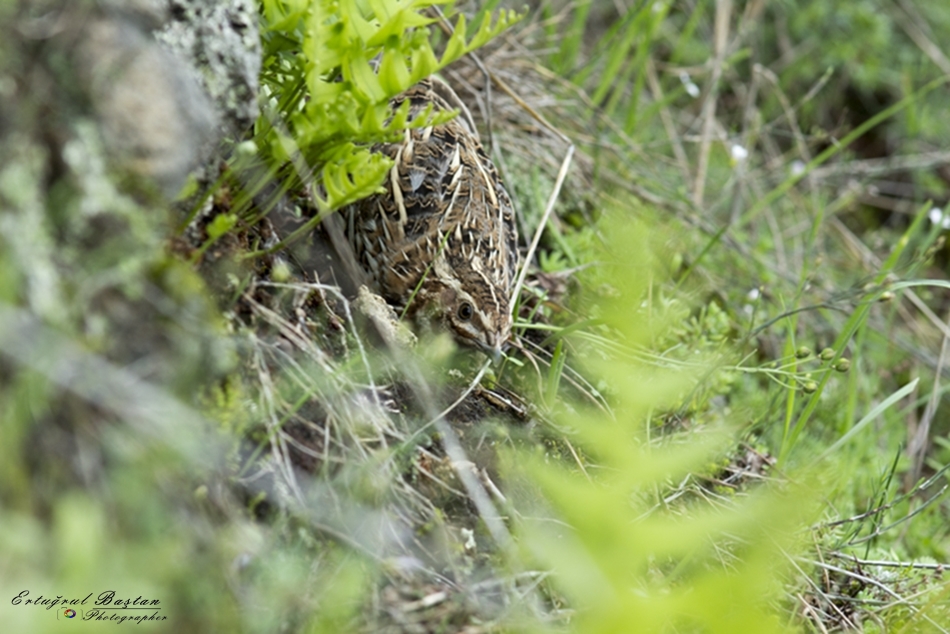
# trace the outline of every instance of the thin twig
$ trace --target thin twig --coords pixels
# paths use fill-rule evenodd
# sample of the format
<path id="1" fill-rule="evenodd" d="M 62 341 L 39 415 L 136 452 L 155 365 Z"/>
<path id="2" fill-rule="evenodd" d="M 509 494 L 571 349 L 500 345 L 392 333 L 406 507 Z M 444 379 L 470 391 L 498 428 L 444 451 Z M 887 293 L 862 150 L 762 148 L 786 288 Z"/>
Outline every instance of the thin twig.
<path id="1" fill-rule="evenodd" d="M 844 553 L 834 551 L 830 551 L 826 554 L 863 566 L 888 567 L 911 569 L 932 570 L 941 571 L 950 570 L 950 563 L 905 562 L 901 561 L 866 560 Z"/>
<path id="2" fill-rule="evenodd" d="M 567 174 L 575 149 L 574 145 L 570 144 L 559 171 L 553 188 L 540 222 L 527 251 L 524 262 L 511 294 L 511 310 L 513 315 L 517 303 L 515 300 L 519 297 L 528 269 L 555 205 Z"/>
<path id="3" fill-rule="evenodd" d="M 660 117 L 670 141 L 673 152 L 684 178 L 684 182 L 688 182 L 691 177 L 688 158 L 668 107 L 664 104 L 659 110 Z M 648 58 L 645 67 L 647 81 L 656 103 L 662 104 L 664 97 L 661 85 L 657 76 L 652 58 Z"/>
<path id="4" fill-rule="evenodd" d="M 484 363 L 479 371 L 466 388 L 454 402 L 437 415 L 431 418 L 428 422 L 421 426 L 408 438 L 404 442 L 408 445 L 419 435 L 445 417 L 463 402 L 472 392 L 475 388 L 479 386 L 481 380 L 492 363 L 490 359 Z"/>
<path id="5" fill-rule="evenodd" d="M 697 173 L 695 181 L 692 200 L 694 205 L 700 209 L 703 205 L 704 191 L 715 124 L 715 120 L 719 89 L 728 42 L 729 27 L 732 11 L 732 0 L 717 0 L 716 5 L 713 67 L 701 116 L 703 120 L 703 130 L 701 136 Z"/>
<path id="6" fill-rule="evenodd" d="M 950 60 L 925 32 L 921 25 L 926 28 L 926 22 L 919 13 L 916 8 L 910 0 L 897 0 L 903 11 L 891 11 L 895 20 L 920 49 L 924 52 L 944 74 L 950 74 Z"/>
<path id="7" fill-rule="evenodd" d="M 920 476 L 928 445 L 930 428 L 938 408 L 941 394 L 940 383 L 943 368 L 946 362 L 949 337 L 945 335 L 942 338 L 941 347 L 934 376 L 932 391 L 918 428 L 908 444 L 907 453 L 911 461 L 911 467 L 906 476 L 905 482 L 908 488 L 912 487 Z M 950 311 L 947 315 L 947 326 L 950 327 Z"/>

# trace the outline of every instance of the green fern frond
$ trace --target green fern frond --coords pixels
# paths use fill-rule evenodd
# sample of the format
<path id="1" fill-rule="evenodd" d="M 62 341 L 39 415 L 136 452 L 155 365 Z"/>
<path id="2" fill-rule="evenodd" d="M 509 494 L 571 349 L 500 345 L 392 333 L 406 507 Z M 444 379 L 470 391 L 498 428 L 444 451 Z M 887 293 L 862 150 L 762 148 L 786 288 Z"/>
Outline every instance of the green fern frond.
<path id="1" fill-rule="evenodd" d="M 256 141 L 266 163 L 283 166 L 298 156 L 308 165 L 308 173 L 318 174 L 327 198 L 318 200 L 324 214 L 377 191 L 390 164 L 385 157 L 372 157 L 363 147 L 376 142 L 395 139 L 406 128 L 441 124 L 454 114 L 426 112 L 409 124 L 407 107 L 393 112 L 388 101 L 414 84 L 489 41 L 522 17 L 512 11 L 500 11 L 495 21 L 486 13 L 473 36 L 463 15 L 458 18 L 440 58 L 432 47 L 428 28 L 435 20 L 422 12 L 446 2 L 442 0 L 262 0 L 264 64 L 261 78 L 264 92 L 277 97 L 258 123 Z"/>

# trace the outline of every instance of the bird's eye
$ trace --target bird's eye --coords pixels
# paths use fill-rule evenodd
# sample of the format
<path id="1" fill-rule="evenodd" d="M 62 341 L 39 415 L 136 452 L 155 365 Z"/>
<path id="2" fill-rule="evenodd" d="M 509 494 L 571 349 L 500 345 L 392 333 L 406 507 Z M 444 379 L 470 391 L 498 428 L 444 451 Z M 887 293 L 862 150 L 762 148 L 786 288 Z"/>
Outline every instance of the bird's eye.
<path id="1" fill-rule="evenodd" d="M 457 315 L 459 319 L 463 321 L 467 321 L 471 319 L 473 315 L 474 310 L 472 305 L 468 302 L 462 302 L 459 306 L 457 311 Z"/>

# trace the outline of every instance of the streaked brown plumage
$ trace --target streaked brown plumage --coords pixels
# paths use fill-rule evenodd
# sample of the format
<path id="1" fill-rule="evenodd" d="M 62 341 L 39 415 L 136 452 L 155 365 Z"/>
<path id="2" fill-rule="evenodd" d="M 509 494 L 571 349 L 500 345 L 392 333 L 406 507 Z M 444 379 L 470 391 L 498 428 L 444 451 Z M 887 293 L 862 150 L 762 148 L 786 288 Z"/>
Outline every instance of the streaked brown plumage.
<path id="1" fill-rule="evenodd" d="M 445 124 L 406 131 L 402 142 L 382 144 L 374 148 L 396 161 L 385 184 L 386 191 L 352 205 L 346 210 L 347 236 L 358 260 L 379 293 L 397 308 L 409 307 L 406 314 L 443 324 L 460 343 L 475 346 L 497 358 L 511 334 L 510 298 L 518 259 L 517 234 L 511 201 L 493 165 L 480 143 L 474 125 L 455 93 L 442 81 L 431 77 L 392 100 L 394 108 L 409 99 L 411 121 L 431 104 L 435 110 L 462 110 L 461 114 Z"/>

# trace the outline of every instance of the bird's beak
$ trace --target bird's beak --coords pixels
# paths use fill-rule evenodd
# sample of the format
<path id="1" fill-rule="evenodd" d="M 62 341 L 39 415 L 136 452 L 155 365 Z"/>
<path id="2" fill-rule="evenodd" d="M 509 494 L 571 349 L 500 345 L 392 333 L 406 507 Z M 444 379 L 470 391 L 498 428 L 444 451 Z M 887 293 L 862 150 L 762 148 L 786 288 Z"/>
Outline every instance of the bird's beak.
<path id="1" fill-rule="evenodd" d="M 477 341 L 477 348 L 489 357 L 494 365 L 498 365 L 503 358 L 502 345 L 503 344 L 497 343 L 493 346 L 485 342 Z"/>

